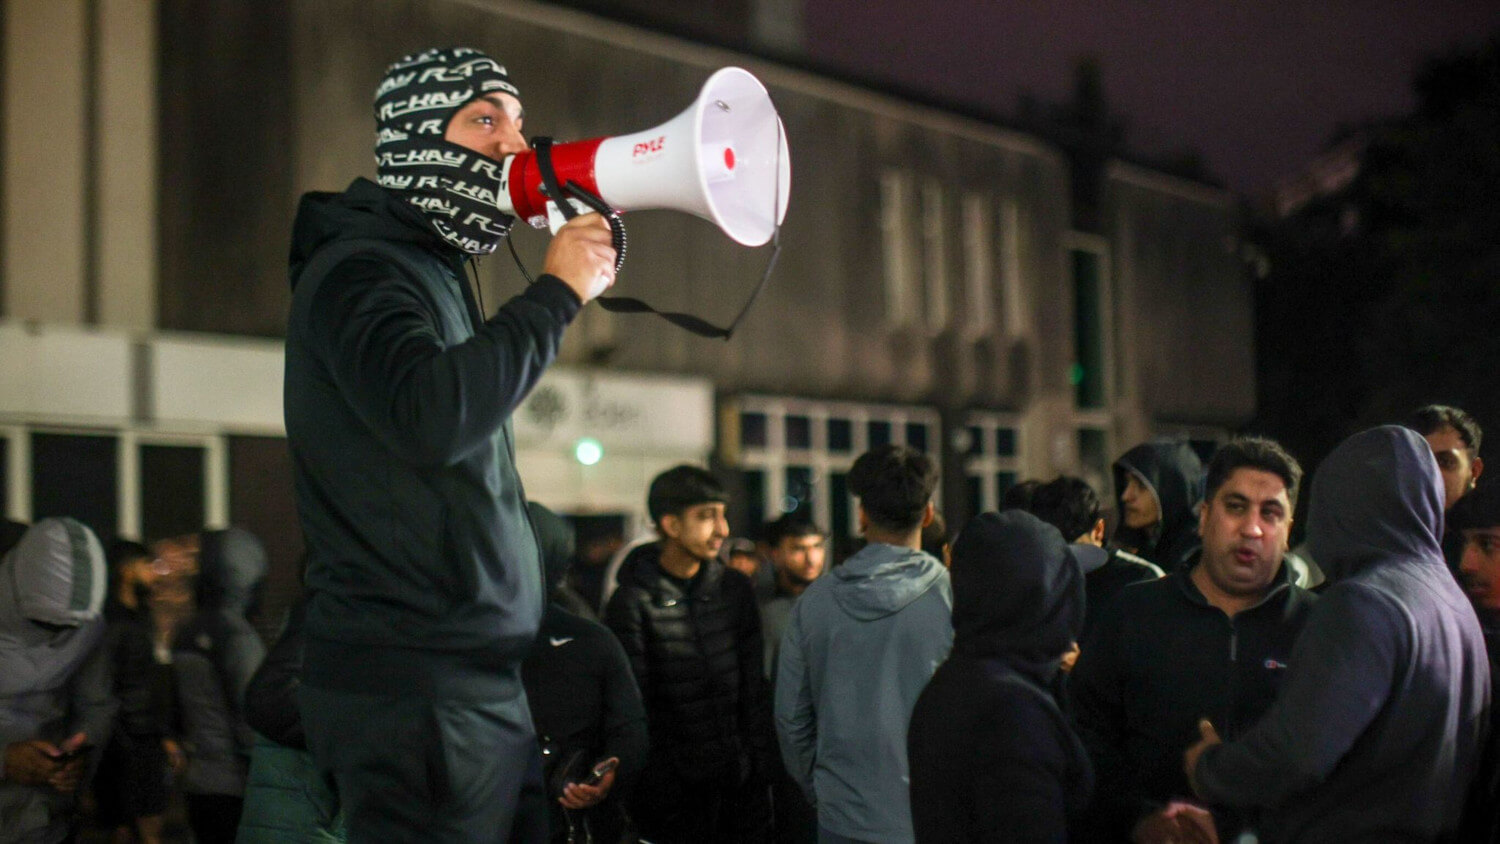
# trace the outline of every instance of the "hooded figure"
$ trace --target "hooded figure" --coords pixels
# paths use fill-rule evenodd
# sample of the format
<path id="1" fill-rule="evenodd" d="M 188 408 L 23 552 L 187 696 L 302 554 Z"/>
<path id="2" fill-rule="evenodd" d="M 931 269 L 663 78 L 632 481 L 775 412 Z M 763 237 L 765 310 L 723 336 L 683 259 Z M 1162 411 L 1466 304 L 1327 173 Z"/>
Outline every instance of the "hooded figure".
<path id="1" fill-rule="evenodd" d="M 576 546 L 571 526 L 547 507 L 529 501 L 528 507 L 542 550 L 546 577 L 552 599 L 544 612 L 537 641 L 522 667 L 522 677 L 543 756 L 553 841 L 588 840 L 617 841 L 624 830 L 622 782 L 634 776 L 645 763 L 648 739 L 644 704 L 623 647 L 609 629 L 594 619 L 585 604 L 581 613 L 571 605 L 585 603 L 563 585 Z M 579 811 L 566 810 L 558 801 L 567 785 L 585 780 L 594 766 L 613 757 L 619 763 L 600 802 Z"/>
<path id="2" fill-rule="evenodd" d="M 917 842 L 1064 841 L 1075 828 L 1092 789 L 1092 771 L 1085 751 L 1053 693 L 1060 659 L 1079 635 L 1084 617 L 1084 578 L 1071 550 L 1056 529 L 1028 513 L 1013 510 L 976 516 L 955 540 L 951 567 L 954 637 L 952 654 L 929 681 L 914 709 L 908 735 L 912 813 Z"/>
<path id="3" fill-rule="evenodd" d="M 1477 762 L 1490 681 L 1482 634 L 1471 605 L 1449 572 L 1442 553 L 1443 485 L 1431 449 L 1420 435 L 1406 428 L 1385 426 L 1351 436 L 1324 460 L 1314 477 L 1308 533 L 1313 553 L 1330 580 L 1296 645 L 1278 698 L 1258 724 L 1232 743 L 1190 748 L 1187 759 L 1199 795 L 1213 802 L 1265 807 L 1262 841 L 1432 841 L 1454 832 Z"/>
<path id="4" fill-rule="evenodd" d="M 205 835 L 201 823 L 229 823 L 228 814 L 233 813 L 231 832 L 237 824 L 254 735 L 244 720 L 246 689 L 265 656 L 264 644 L 246 619 L 268 570 L 266 551 L 258 539 L 243 528 L 232 528 L 202 534 L 197 581 L 197 609 L 191 620 L 174 635 L 173 667 L 184 746 L 191 749 L 181 786 L 187 797 L 190 819 L 199 838 L 215 839 L 216 835 Z"/>
<path id="5" fill-rule="evenodd" d="M 786 767 L 817 808 L 819 826 L 823 831 L 855 840 L 886 841 L 908 839 L 911 827 L 905 733 L 915 701 L 934 670 L 947 657 L 952 639 L 951 615 L 952 597 L 948 572 L 937 559 L 917 549 L 872 541 L 866 547 L 810 585 L 794 606 L 782 642 L 774 692 L 777 727 Z"/>
<path id="6" fill-rule="evenodd" d="M 47 518 L 30 527 L 0 562 L 0 749 L 40 739 L 56 747 L 81 733 L 87 746 L 98 746 L 106 742 L 116 709 L 106 651 L 101 646 L 105 629 L 102 612 L 107 580 L 103 549 L 91 530 L 72 519 Z M 46 785 L 22 785 L 6 777 L 0 755 L 0 841 L 61 841 L 68 834 L 74 798 Z"/>
<path id="7" fill-rule="evenodd" d="M 1122 523 L 1116 534 L 1118 543 L 1170 574 L 1199 551 L 1202 543 L 1197 533 L 1198 517 L 1197 507 L 1202 502 L 1204 487 L 1204 470 L 1199 458 L 1187 442 L 1159 438 L 1129 449 L 1114 463 L 1113 471 L 1117 508 Z M 1159 518 L 1154 524 L 1140 528 L 1126 526 L 1125 489 L 1131 476 L 1154 498 Z"/>

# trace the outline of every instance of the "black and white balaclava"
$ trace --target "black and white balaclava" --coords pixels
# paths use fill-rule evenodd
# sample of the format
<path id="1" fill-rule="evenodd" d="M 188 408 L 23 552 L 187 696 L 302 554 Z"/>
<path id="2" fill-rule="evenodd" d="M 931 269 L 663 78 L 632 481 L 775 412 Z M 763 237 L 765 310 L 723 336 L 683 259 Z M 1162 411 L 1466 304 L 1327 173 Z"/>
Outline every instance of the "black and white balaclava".
<path id="1" fill-rule="evenodd" d="M 443 140 L 452 116 L 468 102 L 494 91 L 520 97 L 504 66 L 475 49 L 461 47 L 432 49 L 402 58 L 388 68 L 375 95 L 377 183 L 399 193 L 420 210 L 442 238 L 469 255 L 492 253 L 509 232 L 513 218 L 499 209 L 497 198 L 500 187 L 502 163 L 468 148 Z"/>

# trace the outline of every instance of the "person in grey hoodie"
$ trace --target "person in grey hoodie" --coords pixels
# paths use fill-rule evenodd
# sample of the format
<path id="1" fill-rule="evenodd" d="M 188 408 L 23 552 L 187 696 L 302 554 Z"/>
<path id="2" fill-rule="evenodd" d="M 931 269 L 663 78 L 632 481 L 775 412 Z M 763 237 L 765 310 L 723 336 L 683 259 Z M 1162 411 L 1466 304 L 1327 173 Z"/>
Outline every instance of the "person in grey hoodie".
<path id="1" fill-rule="evenodd" d="M 1211 724 L 1199 723 L 1205 738 L 1185 752 L 1184 767 L 1199 797 L 1213 802 L 1265 808 L 1259 839 L 1266 842 L 1437 841 L 1454 834 L 1477 761 L 1490 692 L 1489 668 L 1480 626 L 1472 607 L 1447 568 L 1440 545 L 1443 522 L 1443 484 L 1432 452 L 1421 436 L 1406 428 L 1385 426 L 1349 437 L 1322 462 L 1313 481 L 1308 542 L 1333 585 L 1323 592 L 1294 649 L 1278 699 L 1255 726 L 1230 743 L 1220 744 Z"/>
<path id="2" fill-rule="evenodd" d="M 256 594 L 269 569 L 266 552 L 258 538 L 242 528 L 202 533 L 195 613 L 173 637 L 173 672 L 188 764 L 181 781 L 191 826 L 198 842 L 233 841 L 239 823 L 254 735 L 245 720 L 245 693 L 267 650 L 247 618 L 256 601 Z"/>
<path id="3" fill-rule="evenodd" d="M 948 654 L 954 636 L 951 621 L 952 594 L 947 571 L 938 560 L 920 550 L 921 529 L 933 519 L 932 497 L 939 476 L 931 458 L 903 446 L 888 445 L 872 450 L 855 461 L 849 476 L 850 489 L 859 499 L 859 523 L 869 544 L 827 575 L 810 584 L 794 607 L 780 648 L 774 704 L 775 720 L 785 765 L 817 809 L 820 842 L 911 842 L 914 838 L 908 791 L 907 728 L 917 697 Z"/>
<path id="4" fill-rule="evenodd" d="M 60 842 L 69 836 L 76 812 L 75 796 L 94 760 L 93 749 L 106 743 L 116 710 L 107 651 L 102 647 L 105 631 L 102 609 L 107 581 L 103 549 L 91 530 L 73 519 L 48 518 L 32 526 L 0 561 L 0 748 L 0 842 Z"/>

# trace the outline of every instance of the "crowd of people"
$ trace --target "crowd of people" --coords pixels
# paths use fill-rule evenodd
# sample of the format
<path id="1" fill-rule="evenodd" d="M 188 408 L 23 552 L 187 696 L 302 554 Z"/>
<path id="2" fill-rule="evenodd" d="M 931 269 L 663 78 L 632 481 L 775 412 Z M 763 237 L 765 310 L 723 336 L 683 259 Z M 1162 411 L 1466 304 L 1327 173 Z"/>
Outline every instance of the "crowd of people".
<path id="1" fill-rule="evenodd" d="M 1118 530 L 1109 538 L 1107 508 L 1089 484 L 1069 476 L 1018 485 L 1002 510 L 972 516 L 954 538 L 933 533 L 938 468 L 924 453 L 888 445 L 861 455 L 849 473 L 864 547 L 829 567 L 827 533 L 797 511 L 731 538 L 728 490 L 707 469 L 683 464 L 657 476 L 645 496 L 657 539 L 624 549 L 603 606 L 580 595 L 574 532 L 568 521 L 534 502 L 526 510 L 541 551 L 548 602 L 521 668 L 541 788 L 523 791 L 510 840 L 570 842 L 1230 841 L 1496 841 L 1500 775 L 1489 715 L 1500 593 L 1500 483 L 1478 484 L 1480 428 L 1461 410 L 1434 406 L 1407 422 L 1354 435 L 1322 462 L 1312 487 L 1307 546 L 1293 556 L 1289 538 L 1303 479 L 1299 462 L 1271 440 L 1249 437 L 1225 443 L 1204 467 L 1183 443 L 1152 440 L 1116 461 Z M 85 819 L 113 841 L 163 841 L 170 792 L 179 794 L 195 842 L 342 841 L 350 836 L 338 787 L 309 753 L 301 706 L 306 604 L 294 604 L 269 651 L 248 622 L 268 561 L 256 537 L 238 528 L 103 549 L 88 527 L 67 518 L 6 525 L 0 575 L 0 841 L 65 841 Z M 462 783 L 438 766 L 429 787 L 461 789 Z"/>
<path id="2" fill-rule="evenodd" d="M 1126 451 L 1114 465 L 1115 536 L 1097 492 L 1077 477 L 1029 480 L 1008 491 L 1000 511 L 970 515 L 951 538 L 937 509 L 938 466 L 919 450 L 887 444 L 857 457 L 847 477 L 864 546 L 828 567 L 826 532 L 795 511 L 731 543 L 729 490 L 707 469 L 685 464 L 660 473 L 644 492 L 655 538 L 626 549 L 609 569 L 568 570 L 579 550 L 566 520 L 527 500 L 515 462 L 511 415 L 554 359 L 568 324 L 615 281 L 616 254 L 607 220 L 589 212 L 560 225 L 536 281 L 488 315 L 464 275 L 475 257 L 495 251 L 513 222 L 495 204 L 505 167 L 527 150 L 519 91 L 504 66 L 474 49 L 442 48 L 409 55 L 389 67 L 375 95 L 377 179 L 303 197 L 294 228 L 283 403 L 305 556 L 304 593 L 268 649 L 247 620 L 268 564 L 259 541 L 238 528 L 109 549 L 78 521 L 57 517 L 0 529 L 0 843 L 68 841 L 86 813 L 118 840 L 162 841 L 170 798 L 180 793 L 194 841 L 211 842 L 907 842 L 1500 841 L 1500 767 L 1491 706 L 1500 601 L 1500 484 L 1481 485 L 1480 428 L 1464 412 L 1441 406 L 1349 438 L 1322 461 L 1311 484 L 1306 546 L 1289 548 L 1303 470 L 1278 443 L 1250 436 L 1223 444 L 1204 467 L 1188 444 L 1154 440 Z"/>

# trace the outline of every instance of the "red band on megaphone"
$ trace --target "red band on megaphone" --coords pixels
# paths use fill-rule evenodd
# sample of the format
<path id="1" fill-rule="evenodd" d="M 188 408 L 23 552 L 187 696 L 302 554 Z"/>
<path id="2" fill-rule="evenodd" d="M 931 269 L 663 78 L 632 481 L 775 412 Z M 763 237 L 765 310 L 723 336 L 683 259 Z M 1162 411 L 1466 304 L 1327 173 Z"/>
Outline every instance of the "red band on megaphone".
<path id="1" fill-rule="evenodd" d="M 542 178 L 534 152 L 528 151 L 516 154 L 510 165 L 508 189 L 515 215 L 524 220 L 546 215 L 546 204 L 549 200 L 542 192 Z M 566 184 L 570 181 L 576 182 L 593 193 L 598 193 L 595 171 L 596 151 L 605 138 L 596 138 L 575 142 L 554 144 L 551 148 L 552 161 L 559 184 Z"/>

